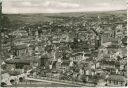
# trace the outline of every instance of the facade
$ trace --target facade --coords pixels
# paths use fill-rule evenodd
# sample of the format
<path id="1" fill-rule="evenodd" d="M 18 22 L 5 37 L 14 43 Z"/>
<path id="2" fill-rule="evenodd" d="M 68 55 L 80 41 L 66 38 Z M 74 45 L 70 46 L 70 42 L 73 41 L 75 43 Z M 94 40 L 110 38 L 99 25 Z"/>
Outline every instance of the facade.
<path id="1" fill-rule="evenodd" d="M 106 84 L 109 86 L 125 86 L 126 83 L 125 78 L 125 77 L 118 75 L 110 75 L 110 77 L 109 75 L 107 79 L 106 77 Z"/>
<path id="2" fill-rule="evenodd" d="M 23 73 L 25 70 L 29 69 L 30 65 L 30 60 L 25 60 L 18 58 L 20 59 L 7 60 L 5 62 L 7 65 L 7 70 L 12 71 L 16 71 L 20 73 Z"/>
<path id="3" fill-rule="evenodd" d="M 27 46 L 25 45 L 16 45 L 18 46 L 14 46 L 13 49 L 13 54 L 16 56 L 23 56 L 27 54 L 28 54 Z"/>

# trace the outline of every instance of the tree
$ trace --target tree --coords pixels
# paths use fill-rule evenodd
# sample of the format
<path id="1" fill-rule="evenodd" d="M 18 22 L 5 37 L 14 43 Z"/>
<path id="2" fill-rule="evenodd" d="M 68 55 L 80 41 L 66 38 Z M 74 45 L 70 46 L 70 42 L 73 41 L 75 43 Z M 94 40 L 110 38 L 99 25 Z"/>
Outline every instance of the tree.
<path id="1" fill-rule="evenodd" d="M 6 87 L 7 85 L 5 82 L 1 82 L 1 87 Z"/>
<path id="2" fill-rule="evenodd" d="M 15 82 L 14 78 L 13 80 L 12 78 L 10 81 L 11 84 L 14 84 Z"/>

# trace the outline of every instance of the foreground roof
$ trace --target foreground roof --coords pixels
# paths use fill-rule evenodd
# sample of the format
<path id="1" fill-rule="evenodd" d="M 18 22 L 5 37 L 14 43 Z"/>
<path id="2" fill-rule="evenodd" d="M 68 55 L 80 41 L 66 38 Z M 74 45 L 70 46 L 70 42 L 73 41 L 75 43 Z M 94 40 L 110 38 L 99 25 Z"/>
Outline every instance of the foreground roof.
<path id="1" fill-rule="evenodd" d="M 116 75 L 110 75 L 107 79 L 107 80 L 120 81 L 125 82 L 126 80 L 124 76 Z"/>

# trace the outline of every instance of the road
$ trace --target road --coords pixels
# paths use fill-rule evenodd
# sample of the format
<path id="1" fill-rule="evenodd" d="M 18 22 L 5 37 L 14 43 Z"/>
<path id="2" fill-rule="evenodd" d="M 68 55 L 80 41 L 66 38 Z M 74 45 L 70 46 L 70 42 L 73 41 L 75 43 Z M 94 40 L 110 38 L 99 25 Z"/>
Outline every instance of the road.
<path id="1" fill-rule="evenodd" d="M 30 78 L 27 77 L 24 82 L 20 82 L 17 84 L 10 86 L 13 87 L 80 87 L 84 86 L 81 84 L 77 84 L 66 82 L 67 83 L 63 82 L 57 81 L 59 82 L 55 81 L 44 80 L 40 79 Z"/>
<path id="2" fill-rule="evenodd" d="M 66 84 L 53 83 L 47 82 L 34 82 L 34 81 L 30 83 L 29 80 L 27 83 L 25 82 L 20 83 L 16 85 L 10 86 L 13 87 L 81 87 L 79 86 L 78 86 Z"/>
<path id="3" fill-rule="evenodd" d="M 12 85 L 7 87 L 76 87 L 89 86 L 93 86 L 89 84 L 90 85 L 86 85 L 83 83 L 77 83 L 69 81 L 58 81 L 56 80 L 52 81 L 54 80 L 50 80 L 39 78 L 32 78 L 25 76 L 28 74 L 23 74 L 19 75 L 19 77 L 22 76 L 20 77 L 24 76 L 25 78 L 24 82 L 16 82 L 19 84 Z"/>

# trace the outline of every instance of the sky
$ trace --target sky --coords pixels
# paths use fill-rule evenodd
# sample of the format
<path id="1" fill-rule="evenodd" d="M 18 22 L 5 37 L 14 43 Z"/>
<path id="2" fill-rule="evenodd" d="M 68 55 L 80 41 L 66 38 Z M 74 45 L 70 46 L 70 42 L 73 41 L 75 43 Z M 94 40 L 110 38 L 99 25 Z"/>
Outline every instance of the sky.
<path id="1" fill-rule="evenodd" d="M 7 14 L 14 13 L 12 14 L 17 13 L 55 13 L 72 12 L 78 12 L 95 11 L 105 11 L 122 10 L 126 10 L 127 6 L 126 8 L 126 0 L 3 0 L 2 3 L 2 12 Z"/>

